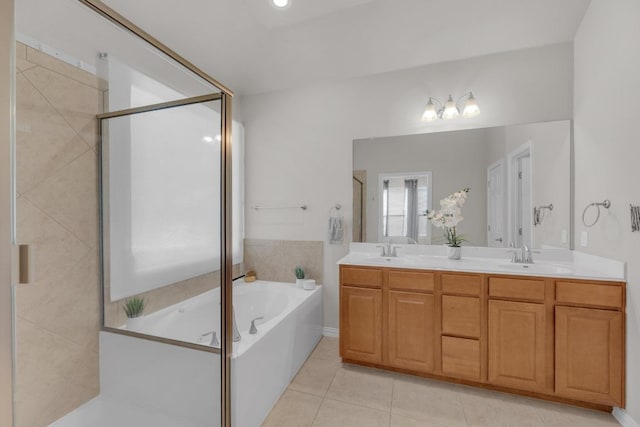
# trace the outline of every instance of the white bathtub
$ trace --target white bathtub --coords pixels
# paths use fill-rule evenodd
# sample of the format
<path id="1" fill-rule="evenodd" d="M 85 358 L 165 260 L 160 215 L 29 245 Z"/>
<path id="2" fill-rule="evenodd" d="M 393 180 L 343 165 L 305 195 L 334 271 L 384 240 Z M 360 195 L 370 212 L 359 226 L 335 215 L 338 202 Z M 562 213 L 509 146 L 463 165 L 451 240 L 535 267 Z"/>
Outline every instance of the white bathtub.
<path id="1" fill-rule="evenodd" d="M 297 288 L 294 284 L 262 281 L 247 284 L 242 281 L 234 283 L 234 308 L 241 341 L 234 343 L 232 363 L 232 419 L 235 427 L 258 427 L 320 339 L 322 334 L 322 286 L 310 292 Z M 219 426 L 220 385 L 220 360 L 217 354 L 104 332 L 101 335 L 101 393 L 112 399 L 118 399 L 146 408 L 161 410 L 170 416 L 184 420 L 184 426 Z M 145 317 L 140 332 L 207 346 L 211 338 L 202 336 L 213 330 L 219 333 L 219 290 L 215 289 Z M 255 335 L 249 334 L 250 320 L 257 317 L 265 317 L 256 323 L 258 331 Z"/>

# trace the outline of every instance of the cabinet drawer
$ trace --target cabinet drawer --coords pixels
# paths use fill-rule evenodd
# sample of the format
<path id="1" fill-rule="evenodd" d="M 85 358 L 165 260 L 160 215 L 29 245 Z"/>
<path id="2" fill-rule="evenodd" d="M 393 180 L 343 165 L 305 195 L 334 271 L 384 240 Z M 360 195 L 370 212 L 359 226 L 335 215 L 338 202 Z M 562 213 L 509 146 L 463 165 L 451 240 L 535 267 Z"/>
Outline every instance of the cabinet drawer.
<path id="1" fill-rule="evenodd" d="M 434 273 L 418 272 L 411 272 L 390 270 L 389 275 L 389 288 L 395 290 L 401 290 L 424 291 L 433 292 L 435 279 L 434 278 Z"/>
<path id="2" fill-rule="evenodd" d="M 503 278 L 498 278 L 494 277 L 489 279 L 489 297 L 497 297 L 529 300 L 540 301 L 544 301 L 545 293 L 545 281 L 537 279 Z"/>
<path id="3" fill-rule="evenodd" d="M 479 340 L 458 338 L 442 336 L 442 370 L 443 374 L 454 377 L 465 378 L 480 380 L 480 344 Z"/>
<path id="4" fill-rule="evenodd" d="M 475 296 L 479 296 L 480 294 L 481 276 L 471 275 L 460 275 L 442 274 L 442 289 L 443 293 L 450 293 Z"/>
<path id="5" fill-rule="evenodd" d="M 479 338 L 480 334 L 480 299 L 475 297 L 452 296 L 442 295 L 442 330 L 444 334 L 459 335 L 459 336 Z"/>
<path id="6" fill-rule="evenodd" d="M 616 308 L 621 308 L 623 304 L 623 291 L 622 286 L 615 284 L 600 284 L 573 282 L 568 282 L 560 281 L 556 283 L 556 301 L 563 303 L 592 305 Z"/>
<path id="7" fill-rule="evenodd" d="M 380 288 L 382 285 L 382 270 L 380 269 L 350 267 L 343 267 L 341 271 L 341 284 L 344 285 Z"/>

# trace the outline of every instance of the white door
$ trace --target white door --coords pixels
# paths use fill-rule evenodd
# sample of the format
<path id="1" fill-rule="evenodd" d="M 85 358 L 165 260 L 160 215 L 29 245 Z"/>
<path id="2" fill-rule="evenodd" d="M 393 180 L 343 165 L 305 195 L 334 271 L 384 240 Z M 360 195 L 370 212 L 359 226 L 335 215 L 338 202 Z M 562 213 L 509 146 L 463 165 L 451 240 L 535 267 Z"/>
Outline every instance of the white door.
<path id="1" fill-rule="evenodd" d="M 501 160 L 491 165 L 487 170 L 487 204 L 488 208 L 487 217 L 487 245 L 490 247 L 502 247 L 506 246 L 506 240 L 503 231 L 503 205 L 504 201 L 503 190 L 503 163 Z"/>
<path id="2" fill-rule="evenodd" d="M 518 247 L 525 245 L 532 248 L 532 203 L 531 184 L 532 180 L 531 173 L 531 158 L 529 154 L 525 156 L 519 157 L 517 161 L 518 173 L 517 209 L 518 213 L 517 226 L 517 237 Z"/>

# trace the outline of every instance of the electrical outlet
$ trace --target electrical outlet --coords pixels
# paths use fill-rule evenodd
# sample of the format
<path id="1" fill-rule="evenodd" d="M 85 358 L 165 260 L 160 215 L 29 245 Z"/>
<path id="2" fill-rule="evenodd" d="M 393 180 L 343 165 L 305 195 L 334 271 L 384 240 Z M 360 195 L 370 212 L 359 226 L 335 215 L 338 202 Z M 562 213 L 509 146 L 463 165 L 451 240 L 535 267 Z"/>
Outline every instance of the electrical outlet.
<path id="1" fill-rule="evenodd" d="M 561 235 L 561 239 L 562 243 L 567 243 L 568 239 L 568 233 L 566 229 L 562 229 Z"/>
<path id="2" fill-rule="evenodd" d="M 588 232 L 586 231 L 582 231 L 581 234 L 581 246 L 583 247 L 587 247 L 588 245 Z"/>

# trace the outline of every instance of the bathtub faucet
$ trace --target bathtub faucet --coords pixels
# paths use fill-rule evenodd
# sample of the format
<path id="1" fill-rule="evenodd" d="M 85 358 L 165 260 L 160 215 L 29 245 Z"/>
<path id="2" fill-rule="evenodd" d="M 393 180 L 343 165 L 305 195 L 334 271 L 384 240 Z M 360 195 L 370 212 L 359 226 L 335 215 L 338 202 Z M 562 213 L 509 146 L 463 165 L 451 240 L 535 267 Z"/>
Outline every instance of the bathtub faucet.
<path id="1" fill-rule="evenodd" d="M 236 319 L 235 312 L 234 308 L 232 308 L 233 322 L 233 342 L 237 342 L 241 340 L 241 336 L 238 330 L 237 325 Z"/>

